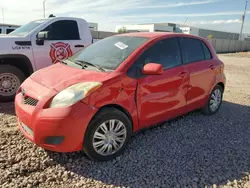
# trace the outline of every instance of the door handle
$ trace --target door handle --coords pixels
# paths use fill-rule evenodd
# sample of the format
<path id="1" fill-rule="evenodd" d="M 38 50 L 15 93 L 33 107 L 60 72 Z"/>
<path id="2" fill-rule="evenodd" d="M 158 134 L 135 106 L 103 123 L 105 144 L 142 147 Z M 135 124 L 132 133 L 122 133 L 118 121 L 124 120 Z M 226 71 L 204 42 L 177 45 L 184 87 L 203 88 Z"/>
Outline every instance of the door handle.
<path id="1" fill-rule="evenodd" d="M 79 48 L 83 48 L 85 46 L 83 45 L 77 44 L 79 45 L 75 45 L 74 47 Z"/>
<path id="2" fill-rule="evenodd" d="M 210 66 L 209 64 L 209 68 L 213 70 L 214 68 L 215 70 L 215 65 L 211 64 Z"/>
<path id="3" fill-rule="evenodd" d="M 184 77 L 189 73 L 185 72 L 180 72 L 178 75 L 178 76 L 183 77 Z"/>

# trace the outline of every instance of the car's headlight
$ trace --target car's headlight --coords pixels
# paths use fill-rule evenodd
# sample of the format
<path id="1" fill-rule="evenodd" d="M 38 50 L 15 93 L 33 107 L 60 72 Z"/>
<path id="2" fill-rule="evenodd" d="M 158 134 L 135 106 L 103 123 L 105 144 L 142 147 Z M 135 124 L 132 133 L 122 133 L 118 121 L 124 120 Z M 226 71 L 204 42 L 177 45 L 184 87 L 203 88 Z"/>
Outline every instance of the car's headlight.
<path id="1" fill-rule="evenodd" d="M 55 96 L 50 104 L 50 108 L 52 108 L 70 106 L 76 103 L 84 98 L 97 89 L 103 84 L 99 82 L 82 82 L 84 83 L 79 83 L 71 86 L 65 89 L 59 93 Z"/>

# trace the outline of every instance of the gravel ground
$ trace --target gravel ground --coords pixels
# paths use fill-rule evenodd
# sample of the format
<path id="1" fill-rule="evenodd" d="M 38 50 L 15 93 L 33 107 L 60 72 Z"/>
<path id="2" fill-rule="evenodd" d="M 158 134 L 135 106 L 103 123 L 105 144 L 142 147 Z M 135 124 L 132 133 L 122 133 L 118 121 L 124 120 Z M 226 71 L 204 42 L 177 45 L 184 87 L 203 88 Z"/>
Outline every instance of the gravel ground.
<path id="1" fill-rule="evenodd" d="M 22 136 L 16 126 L 16 119 L 12 102 L 0 104 L 0 187 L 95 187 L 205 187 L 250 187 L 250 85 L 250 62 L 249 58 L 237 58 L 220 55 L 221 60 L 225 62 L 226 66 L 227 84 L 223 104 L 220 111 L 216 115 L 209 117 L 204 116 L 199 112 L 193 112 L 188 115 L 166 123 L 160 126 L 140 132 L 133 137 L 126 151 L 123 155 L 112 161 L 106 162 L 92 162 L 81 153 L 62 154 L 44 151 L 31 143 Z"/>

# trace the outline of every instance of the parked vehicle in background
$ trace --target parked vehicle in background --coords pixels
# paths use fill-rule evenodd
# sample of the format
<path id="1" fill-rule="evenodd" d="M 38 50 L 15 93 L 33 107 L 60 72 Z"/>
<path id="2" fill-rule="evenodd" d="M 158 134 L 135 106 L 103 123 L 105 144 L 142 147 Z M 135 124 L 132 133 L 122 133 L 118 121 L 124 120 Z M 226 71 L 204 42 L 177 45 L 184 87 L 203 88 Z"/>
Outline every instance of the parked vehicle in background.
<path id="1" fill-rule="evenodd" d="M 127 145 L 132 133 L 142 129 L 200 108 L 206 114 L 210 115 L 216 113 L 221 106 L 226 79 L 224 73 L 224 64 L 218 58 L 213 48 L 206 39 L 183 34 L 165 33 L 128 33 L 109 37 L 92 44 L 66 60 L 38 71 L 25 80 L 18 91 L 15 100 L 15 107 L 20 129 L 26 138 L 38 145 L 49 150 L 60 152 L 71 152 L 83 149 L 89 157 L 95 160 L 109 160 L 121 154 Z"/>
<path id="2" fill-rule="evenodd" d="M 7 35 L 0 35 L 0 45 L 1 43 L 0 52 L 0 102 L 9 101 L 13 100 L 17 90 L 23 81 L 34 72 L 40 69 L 56 63 L 70 56 L 93 42 L 91 33 L 87 23 L 84 19 L 64 17 L 53 17 L 49 18 L 36 20 L 22 26 Z"/>
<path id="3" fill-rule="evenodd" d="M 7 24 L 0 24 L 0 34 L 4 35 L 2 34 L 8 34 L 12 32 L 16 29 L 20 27 L 19 25 Z"/>

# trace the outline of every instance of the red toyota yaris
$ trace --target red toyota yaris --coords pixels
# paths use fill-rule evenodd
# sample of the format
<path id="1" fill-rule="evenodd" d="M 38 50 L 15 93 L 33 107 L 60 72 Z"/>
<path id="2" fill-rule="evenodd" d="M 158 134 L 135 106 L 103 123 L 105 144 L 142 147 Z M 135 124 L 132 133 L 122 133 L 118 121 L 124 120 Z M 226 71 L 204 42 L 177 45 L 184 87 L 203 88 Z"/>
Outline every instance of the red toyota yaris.
<path id="1" fill-rule="evenodd" d="M 96 160 L 109 160 L 121 154 L 127 145 L 132 133 L 144 128 L 187 113 L 196 109 L 200 109 L 206 114 L 214 114 L 219 110 L 222 100 L 225 84 L 224 65 L 218 58 L 214 49 L 206 39 L 194 36 L 182 34 L 158 32 L 154 33 L 132 33 L 113 36 L 103 39 L 87 47 L 68 59 L 56 64 L 38 71 L 29 77 L 20 87 L 15 98 L 15 107 L 20 129 L 27 138 L 39 146 L 49 150 L 60 152 L 71 152 L 83 149 L 90 158 Z"/>

